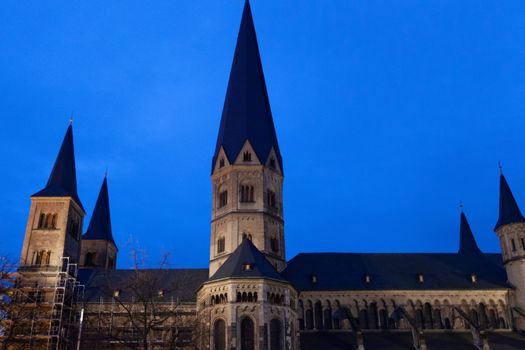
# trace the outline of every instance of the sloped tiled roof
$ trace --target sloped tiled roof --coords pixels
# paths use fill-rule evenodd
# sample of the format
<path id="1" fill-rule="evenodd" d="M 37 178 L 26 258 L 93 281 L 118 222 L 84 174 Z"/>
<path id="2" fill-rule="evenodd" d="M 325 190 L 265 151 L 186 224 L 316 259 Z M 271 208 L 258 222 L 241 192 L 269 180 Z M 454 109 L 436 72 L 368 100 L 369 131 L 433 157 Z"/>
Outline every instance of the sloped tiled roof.
<path id="1" fill-rule="evenodd" d="M 212 163 L 212 172 L 215 165 L 221 146 L 222 146 L 230 162 L 234 162 L 246 141 L 249 140 L 259 160 L 265 164 L 273 146 L 281 171 L 283 167 L 265 82 L 254 25 L 249 2 L 246 1 L 244 8 L 228 84 L 215 151 Z"/>
<path id="2" fill-rule="evenodd" d="M 508 289 L 507 276 L 502 264 L 500 254 L 488 254 L 466 255 L 450 253 L 307 253 L 302 253 L 290 260 L 282 275 L 286 278 L 300 291 L 345 290 L 443 290 L 458 289 L 462 290 L 489 289 Z M 478 283 L 472 283 L 470 274 L 476 274 Z M 424 282 L 420 283 L 418 279 L 418 274 L 423 274 Z M 370 276 L 370 283 L 365 283 L 365 275 Z M 314 274 L 317 279 L 317 283 L 312 283 Z"/>
<path id="3" fill-rule="evenodd" d="M 32 197 L 64 197 L 68 196 L 73 198 L 78 205 L 84 210 L 81 202 L 78 196 L 77 189 L 76 169 L 75 162 L 74 147 L 72 125 L 69 125 L 64 138 L 60 149 L 49 178 L 45 188 L 32 195 Z"/>
<path id="4" fill-rule="evenodd" d="M 100 298 L 109 299 L 112 297 L 112 293 L 116 290 L 120 291 L 119 297 L 123 300 L 137 300 L 137 293 L 131 290 L 138 288 L 143 289 L 143 293 L 151 293 L 155 294 L 160 290 L 164 292 L 163 300 L 167 302 L 171 301 L 194 302 L 196 299 L 196 293 L 201 284 L 208 279 L 208 269 L 143 269 L 139 270 L 129 269 L 110 270 L 100 269 L 79 269 L 79 279 L 81 284 L 85 285 L 85 300 L 89 302 L 98 302 Z"/>
<path id="5" fill-rule="evenodd" d="M 458 254 L 477 254 L 481 252 L 477 244 L 465 214 L 461 211 L 460 220 L 460 242 Z"/>
<path id="6" fill-rule="evenodd" d="M 84 235 L 82 237 L 83 240 L 104 240 L 112 242 L 117 247 L 113 238 L 109 202 L 109 198 L 107 182 L 107 178 L 105 176 L 98 196 L 88 228 Z"/>
<path id="7" fill-rule="evenodd" d="M 508 224 L 525 222 L 525 219 L 522 214 L 512 193 L 504 175 L 502 173 L 500 176 L 500 186 L 499 209 L 499 215 L 498 220 L 495 226 L 494 230 L 497 230 L 501 226 Z"/>
<path id="8" fill-rule="evenodd" d="M 260 251 L 255 246 L 249 239 L 244 239 L 243 241 L 209 280 L 211 281 L 230 278 L 267 278 L 269 279 L 285 281 L 284 279 Z M 244 264 L 250 264 L 251 268 L 249 269 L 244 269 Z"/>

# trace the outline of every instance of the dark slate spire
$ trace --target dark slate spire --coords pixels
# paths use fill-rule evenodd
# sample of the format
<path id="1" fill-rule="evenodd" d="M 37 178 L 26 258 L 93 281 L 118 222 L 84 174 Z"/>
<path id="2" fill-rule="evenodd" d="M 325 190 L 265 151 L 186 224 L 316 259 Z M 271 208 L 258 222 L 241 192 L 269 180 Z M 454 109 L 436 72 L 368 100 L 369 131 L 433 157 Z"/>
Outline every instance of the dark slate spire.
<path id="1" fill-rule="evenodd" d="M 249 140 L 259 160 L 264 163 L 267 161 L 271 148 L 274 148 L 281 172 L 283 168 L 268 97 L 250 5 L 247 0 L 245 3 L 232 66 L 226 95 L 212 167 L 214 167 L 222 145 L 230 162 L 234 162 L 245 142 Z"/>
<path id="2" fill-rule="evenodd" d="M 478 247 L 471 229 L 466 217 L 462 210 L 460 217 L 460 244 L 458 254 L 473 254 L 482 253 Z"/>
<path id="3" fill-rule="evenodd" d="M 525 218 L 523 217 L 514 197 L 506 180 L 502 173 L 500 176 L 500 187 L 499 210 L 499 217 L 494 230 L 496 230 L 500 227 L 507 224 L 525 222 Z"/>
<path id="4" fill-rule="evenodd" d="M 74 147 L 72 125 L 70 124 L 65 135 L 64 139 L 54 165 L 45 188 L 31 196 L 34 197 L 62 197 L 67 196 L 72 197 L 79 206 L 83 209 L 82 204 L 78 196 L 77 191 L 76 169 L 75 164 Z"/>
<path id="5" fill-rule="evenodd" d="M 107 177 L 104 178 L 94 209 L 87 231 L 82 237 L 83 240 L 104 240 L 109 241 L 116 246 L 115 242 L 112 235 L 112 230 L 110 213 L 109 200 L 107 181 Z"/>
<path id="6" fill-rule="evenodd" d="M 249 239 L 244 239 L 243 241 L 209 280 L 216 280 L 228 278 L 267 278 L 277 280 L 285 280 L 271 264 L 266 258 L 255 246 Z"/>

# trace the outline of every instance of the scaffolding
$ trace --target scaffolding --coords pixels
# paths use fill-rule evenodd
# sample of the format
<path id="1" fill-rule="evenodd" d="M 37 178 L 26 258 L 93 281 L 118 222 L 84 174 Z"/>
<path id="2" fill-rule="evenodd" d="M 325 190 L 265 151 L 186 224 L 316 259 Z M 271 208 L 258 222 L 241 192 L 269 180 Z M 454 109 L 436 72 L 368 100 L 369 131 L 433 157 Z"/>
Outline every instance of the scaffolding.
<path id="1" fill-rule="evenodd" d="M 8 321 L 15 330 L 11 341 L 28 349 L 40 349 L 57 350 L 73 348 L 79 329 L 79 315 L 77 307 L 83 296 L 84 286 L 80 284 L 77 278 L 78 274 L 78 265 L 71 262 L 69 257 L 61 257 L 59 266 L 22 266 L 18 268 L 12 303 L 18 310 L 9 317 Z"/>

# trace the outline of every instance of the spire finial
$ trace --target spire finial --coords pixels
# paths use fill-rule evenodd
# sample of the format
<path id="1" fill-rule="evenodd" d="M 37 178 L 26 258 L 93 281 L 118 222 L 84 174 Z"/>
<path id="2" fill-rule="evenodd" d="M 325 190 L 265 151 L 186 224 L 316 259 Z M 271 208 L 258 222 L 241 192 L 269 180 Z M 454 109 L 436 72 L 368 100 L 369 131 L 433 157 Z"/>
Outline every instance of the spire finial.
<path id="1" fill-rule="evenodd" d="M 108 166 L 106 166 L 105 172 L 104 175 L 106 179 L 108 175 Z"/>
<path id="2" fill-rule="evenodd" d="M 503 170 L 502 165 L 500 161 L 498 161 L 498 168 L 501 176 L 502 174 L 503 176 Z"/>
<path id="3" fill-rule="evenodd" d="M 69 120 L 69 125 L 71 126 L 73 122 L 73 117 L 71 113 Z"/>
<path id="4" fill-rule="evenodd" d="M 463 213 L 464 211 L 464 206 L 462 201 L 460 200 L 459 204 L 460 212 Z"/>

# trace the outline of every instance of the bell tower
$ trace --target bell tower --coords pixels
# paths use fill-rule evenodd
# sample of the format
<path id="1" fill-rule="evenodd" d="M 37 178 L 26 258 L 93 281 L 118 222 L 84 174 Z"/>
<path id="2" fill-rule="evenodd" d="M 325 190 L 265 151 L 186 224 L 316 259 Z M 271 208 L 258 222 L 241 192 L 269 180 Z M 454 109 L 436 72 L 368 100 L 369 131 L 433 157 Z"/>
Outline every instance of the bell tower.
<path id="1" fill-rule="evenodd" d="M 71 263 L 78 263 L 80 252 L 80 236 L 85 212 L 77 193 L 77 187 L 72 125 L 69 125 L 56 160 L 45 188 L 31 196 L 31 204 L 21 257 L 20 266 L 60 266 L 62 257 L 69 257 Z"/>
<path id="2" fill-rule="evenodd" d="M 219 131 L 216 147 L 212 162 L 212 209 L 210 259 L 210 277 L 245 239 L 250 239 L 279 272 L 285 267 L 284 225 L 283 212 L 283 165 L 273 121 L 259 51 L 250 5 L 246 2 L 243 13 L 231 70 Z"/>
<path id="3" fill-rule="evenodd" d="M 525 219 L 522 214 L 512 193 L 504 175 L 500 174 L 499 218 L 494 229 L 500 241 L 503 261 L 507 274 L 509 282 L 514 288 L 511 294 L 511 303 L 513 310 L 512 314 L 515 326 L 521 330 L 525 330 L 525 317 L 520 316 L 524 314 L 525 306 Z"/>

